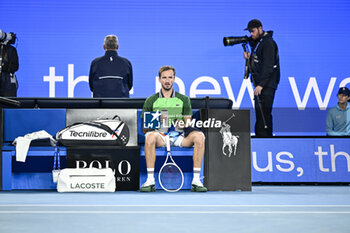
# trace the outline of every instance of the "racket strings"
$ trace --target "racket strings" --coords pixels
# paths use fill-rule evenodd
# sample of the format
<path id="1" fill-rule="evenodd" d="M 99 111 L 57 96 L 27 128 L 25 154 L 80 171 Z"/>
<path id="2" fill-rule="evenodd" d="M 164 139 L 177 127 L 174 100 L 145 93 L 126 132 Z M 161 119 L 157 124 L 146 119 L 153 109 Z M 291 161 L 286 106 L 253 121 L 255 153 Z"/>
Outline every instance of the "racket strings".
<path id="1" fill-rule="evenodd" d="M 180 170 L 176 165 L 172 164 L 166 164 L 162 169 L 159 174 L 159 180 L 162 186 L 163 186 L 165 190 L 174 191 L 180 189 L 182 185 L 183 180 L 181 171 Z"/>

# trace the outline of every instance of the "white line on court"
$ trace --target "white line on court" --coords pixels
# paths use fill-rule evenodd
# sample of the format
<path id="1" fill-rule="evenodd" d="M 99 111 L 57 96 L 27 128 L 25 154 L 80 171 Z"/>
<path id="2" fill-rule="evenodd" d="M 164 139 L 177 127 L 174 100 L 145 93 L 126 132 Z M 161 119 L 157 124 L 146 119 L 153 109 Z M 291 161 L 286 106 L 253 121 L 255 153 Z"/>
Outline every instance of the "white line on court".
<path id="1" fill-rule="evenodd" d="M 0 211 L 0 214 L 350 214 L 350 211 Z"/>
<path id="2" fill-rule="evenodd" d="M 120 205 L 110 204 L 112 205 L 104 204 L 93 204 L 89 205 L 81 204 L 0 204 L 0 207 L 228 207 L 226 208 L 235 207 L 270 207 L 275 208 L 273 207 L 279 208 L 288 207 L 303 208 L 307 207 L 314 208 L 350 208 L 350 205 L 145 205 Z"/>

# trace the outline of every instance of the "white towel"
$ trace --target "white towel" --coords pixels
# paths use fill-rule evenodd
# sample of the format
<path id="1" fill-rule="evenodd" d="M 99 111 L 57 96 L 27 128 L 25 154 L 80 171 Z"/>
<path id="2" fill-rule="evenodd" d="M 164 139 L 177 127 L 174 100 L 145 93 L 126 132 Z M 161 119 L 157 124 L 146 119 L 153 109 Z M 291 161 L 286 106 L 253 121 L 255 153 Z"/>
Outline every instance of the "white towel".
<path id="1" fill-rule="evenodd" d="M 28 134 L 27 134 L 23 137 L 18 137 L 14 140 L 12 144 L 15 145 L 16 145 L 16 161 L 23 162 L 25 162 L 28 150 L 29 150 L 29 147 L 32 140 L 39 139 L 49 138 L 51 146 L 55 146 L 57 142 L 53 137 L 44 130 L 39 131 L 35 132 Z"/>

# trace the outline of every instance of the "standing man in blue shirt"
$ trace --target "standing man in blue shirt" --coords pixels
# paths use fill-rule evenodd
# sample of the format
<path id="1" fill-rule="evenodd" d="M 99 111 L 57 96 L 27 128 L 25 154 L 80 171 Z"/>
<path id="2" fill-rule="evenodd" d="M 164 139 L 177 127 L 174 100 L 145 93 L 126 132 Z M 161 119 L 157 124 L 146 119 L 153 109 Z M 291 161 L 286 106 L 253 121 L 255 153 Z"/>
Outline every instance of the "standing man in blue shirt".
<path id="1" fill-rule="evenodd" d="M 337 96 L 338 98 L 338 102 L 337 106 L 334 107 L 329 110 L 327 116 L 327 122 L 326 131 L 328 136 L 350 136 L 350 106 L 348 102 L 350 99 L 350 90 L 346 87 L 341 87 L 338 92 Z"/>
<path id="2" fill-rule="evenodd" d="M 125 58 L 118 56 L 117 52 L 119 45 L 117 36 L 113 35 L 107 35 L 104 40 L 104 43 L 103 47 L 106 52 L 104 56 L 94 59 L 91 64 L 89 76 L 89 83 L 90 89 L 93 93 L 93 97 L 100 97 L 129 98 L 129 92 L 133 85 L 133 77 L 132 66 L 129 60 Z"/>

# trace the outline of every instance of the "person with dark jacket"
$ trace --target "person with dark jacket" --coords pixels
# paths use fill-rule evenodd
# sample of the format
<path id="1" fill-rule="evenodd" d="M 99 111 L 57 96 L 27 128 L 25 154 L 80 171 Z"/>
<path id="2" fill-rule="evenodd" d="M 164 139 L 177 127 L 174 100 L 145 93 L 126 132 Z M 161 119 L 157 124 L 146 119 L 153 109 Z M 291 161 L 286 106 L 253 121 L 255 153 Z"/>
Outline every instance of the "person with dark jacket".
<path id="1" fill-rule="evenodd" d="M 94 59 L 91 64 L 89 76 L 89 83 L 90 89 L 93 93 L 93 97 L 109 97 L 122 98 L 122 97 L 129 98 L 129 92 L 133 85 L 133 77 L 132 66 L 129 60 L 118 55 L 117 50 L 119 47 L 118 40 L 117 36 L 113 35 L 109 35 L 105 37 L 103 47 L 106 52 L 104 56 Z"/>
<path id="2" fill-rule="evenodd" d="M 17 96 L 17 92 L 18 84 L 17 79 L 14 73 L 19 69 L 19 65 L 18 56 L 16 48 L 10 45 L 11 44 L 8 44 L 4 45 L 0 45 L 3 46 L 2 61 L 1 74 L 0 79 L 0 96 L 5 97 L 15 97 Z"/>
<path id="3" fill-rule="evenodd" d="M 250 65 L 251 78 L 254 86 L 255 104 L 256 119 L 255 130 L 255 135 L 258 137 L 272 137 L 273 128 L 272 113 L 272 108 L 276 89 L 280 80 L 280 70 L 278 48 L 276 43 L 272 37 L 273 31 L 263 31 L 261 21 L 254 19 L 248 23 L 248 27 L 244 30 L 249 30 L 251 35 L 251 39 L 249 43 L 251 47 L 251 54 L 248 52 L 244 52 L 244 58 L 249 59 Z"/>

